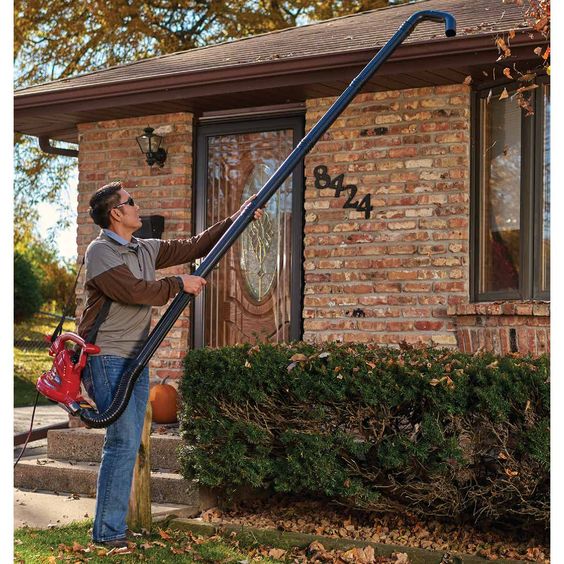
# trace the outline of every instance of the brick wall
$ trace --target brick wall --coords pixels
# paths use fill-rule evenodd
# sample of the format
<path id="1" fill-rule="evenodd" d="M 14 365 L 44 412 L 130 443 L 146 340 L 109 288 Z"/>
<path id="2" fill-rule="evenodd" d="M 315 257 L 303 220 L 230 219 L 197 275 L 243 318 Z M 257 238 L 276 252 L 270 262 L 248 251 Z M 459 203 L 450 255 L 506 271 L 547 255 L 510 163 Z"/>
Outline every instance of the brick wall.
<path id="1" fill-rule="evenodd" d="M 499 354 L 516 353 L 537 355 L 550 352 L 550 307 L 548 302 L 494 302 L 486 303 L 463 304 L 449 307 L 448 313 L 456 318 L 457 336 L 458 347 L 465 352 L 474 352 L 480 350 L 488 350 Z"/>
<path id="2" fill-rule="evenodd" d="M 101 186 L 113 180 L 122 180 L 140 207 L 140 215 L 158 214 L 165 216 L 165 230 L 162 238 L 183 238 L 189 236 L 192 228 L 191 209 L 192 179 L 192 115 L 185 113 L 172 114 L 79 124 L 79 185 L 78 208 L 78 256 L 81 261 L 88 244 L 96 237 L 99 231 L 88 215 L 88 202 L 92 193 Z M 178 320 L 150 364 L 152 376 L 177 378 L 181 376 L 183 358 L 187 350 L 189 339 L 189 308 Z M 168 157 L 163 169 L 147 165 L 135 139 L 148 124 L 164 137 L 163 146 L 167 149 Z M 158 276 L 163 276 L 188 272 L 186 265 L 160 271 Z M 82 286 L 85 277 L 82 273 L 78 291 L 78 316 L 82 312 L 84 301 Z M 167 307 L 154 308 L 153 326 Z"/>
<path id="3" fill-rule="evenodd" d="M 306 159 L 304 339 L 312 341 L 324 340 L 367 341 L 385 344 L 422 342 L 450 346 L 456 345 L 455 325 L 446 308 L 468 301 L 469 149 L 469 89 L 463 84 L 360 94 L 323 137 Z M 369 219 L 356 210 L 342 208 L 348 193 L 344 192 L 337 198 L 333 189 L 316 189 L 314 169 L 324 164 L 333 179 L 344 172 L 344 183 L 357 185 L 356 201 L 369 193 L 374 208 Z M 326 98 L 307 101 L 306 129 L 310 129 L 334 101 Z"/>

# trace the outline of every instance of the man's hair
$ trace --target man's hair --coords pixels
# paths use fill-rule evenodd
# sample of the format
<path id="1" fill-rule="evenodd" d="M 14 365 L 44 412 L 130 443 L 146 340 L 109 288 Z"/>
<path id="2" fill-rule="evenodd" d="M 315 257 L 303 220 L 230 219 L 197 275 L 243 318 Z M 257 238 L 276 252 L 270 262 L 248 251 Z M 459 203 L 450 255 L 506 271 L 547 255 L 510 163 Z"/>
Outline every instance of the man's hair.
<path id="1" fill-rule="evenodd" d="M 109 215 L 112 208 L 119 203 L 120 198 L 118 193 L 123 187 L 121 181 L 114 181 L 98 189 L 92 196 L 89 203 L 90 206 L 89 213 L 95 224 L 103 228 L 108 228 L 110 224 Z"/>

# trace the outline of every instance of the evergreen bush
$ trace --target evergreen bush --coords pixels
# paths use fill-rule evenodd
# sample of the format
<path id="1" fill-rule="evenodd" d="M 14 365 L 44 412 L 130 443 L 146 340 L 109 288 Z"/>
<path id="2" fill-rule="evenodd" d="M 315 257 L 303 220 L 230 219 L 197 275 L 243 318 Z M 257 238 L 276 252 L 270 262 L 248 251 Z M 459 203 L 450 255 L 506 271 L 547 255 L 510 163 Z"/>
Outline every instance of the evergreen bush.
<path id="1" fill-rule="evenodd" d="M 329 498 L 356 508 L 378 511 L 401 511 L 476 522 L 486 518 L 500 523 L 549 525 L 549 358 L 498 356 L 488 353 L 473 355 L 445 349 L 403 347 L 399 349 L 332 343 L 317 345 L 300 342 L 287 345 L 247 345 L 189 351 L 185 361 L 185 374 L 180 387 L 184 406 L 181 416 L 182 447 L 180 453 L 183 476 L 229 492 L 242 485 Z"/>
<path id="2" fill-rule="evenodd" d="M 43 299 L 40 280 L 32 263 L 26 255 L 16 251 L 14 254 L 14 316 L 16 323 L 29 318 L 38 312 L 43 303 Z"/>

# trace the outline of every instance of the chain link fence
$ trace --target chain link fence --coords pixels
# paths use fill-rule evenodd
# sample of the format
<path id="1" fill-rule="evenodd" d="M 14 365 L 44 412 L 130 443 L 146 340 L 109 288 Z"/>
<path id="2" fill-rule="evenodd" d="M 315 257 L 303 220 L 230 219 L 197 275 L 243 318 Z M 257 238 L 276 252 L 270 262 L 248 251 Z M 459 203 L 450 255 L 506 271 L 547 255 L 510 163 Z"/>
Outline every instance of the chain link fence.
<path id="1" fill-rule="evenodd" d="M 47 312 L 38 312 L 31 318 L 14 326 L 14 347 L 26 352 L 37 351 L 45 351 L 49 345 L 49 340 L 53 332 L 61 319 L 61 315 Z M 75 322 L 75 317 L 67 317 L 63 327 L 63 331 L 76 331 Z"/>

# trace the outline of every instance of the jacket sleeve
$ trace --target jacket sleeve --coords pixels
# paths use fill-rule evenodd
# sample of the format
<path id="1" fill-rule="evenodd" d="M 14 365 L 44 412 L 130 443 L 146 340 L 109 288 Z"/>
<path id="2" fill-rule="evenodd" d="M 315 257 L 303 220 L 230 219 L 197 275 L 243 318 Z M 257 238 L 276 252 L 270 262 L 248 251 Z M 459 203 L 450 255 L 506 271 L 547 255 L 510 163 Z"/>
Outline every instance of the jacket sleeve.
<path id="1" fill-rule="evenodd" d="M 212 248 L 226 231 L 232 223 L 231 218 L 228 218 L 215 224 L 198 235 L 187 239 L 165 240 L 161 241 L 156 260 L 156 269 L 160 269 L 190 262 L 196 259 L 207 255 Z"/>
<path id="2" fill-rule="evenodd" d="M 101 245 L 90 250 L 87 256 L 87 268 L 90 261 L 93 266 L 90 270 L 92 275 L 88 279 L 86 283 L 87 288 L 96 289 L 113 301 L 126 304 L 149 305 L 160 306 L 165 304 L 180 291 L 180 282 L 177 277 L 173 276 L 154 281 L 149 281 L 137 278 L 123 262 L 120 256 Z"/>

